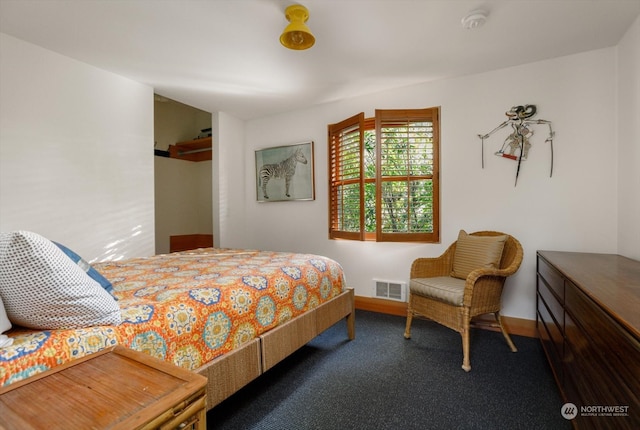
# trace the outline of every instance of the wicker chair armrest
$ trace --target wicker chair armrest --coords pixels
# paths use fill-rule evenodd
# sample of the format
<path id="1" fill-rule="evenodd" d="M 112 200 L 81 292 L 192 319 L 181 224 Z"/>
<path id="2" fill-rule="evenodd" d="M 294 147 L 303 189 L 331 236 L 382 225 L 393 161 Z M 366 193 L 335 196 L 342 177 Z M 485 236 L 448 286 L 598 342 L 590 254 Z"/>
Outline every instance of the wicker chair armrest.
<path id="1" fill-rule="evenodd" d="M 446 276 L 450 275 L 452 266 L 452 255 L 443 254 L 441 256 L 433 258 L 418 258 L 412 263 L 410 275 L 410 279 L 419 278 L 426 278 L 431 277 Z"/>
<path id="2" fill-rule="evenodd" d="M 486 268 L 476 269 L 469 273 L 466 279 L 467 283 L 476 284 L 477 280 L 483 277 L 488 276 L 504 277 L 505 278 L 515 273 L 512 267 L 509 267 L 504 269 L 492 269 Z"/>

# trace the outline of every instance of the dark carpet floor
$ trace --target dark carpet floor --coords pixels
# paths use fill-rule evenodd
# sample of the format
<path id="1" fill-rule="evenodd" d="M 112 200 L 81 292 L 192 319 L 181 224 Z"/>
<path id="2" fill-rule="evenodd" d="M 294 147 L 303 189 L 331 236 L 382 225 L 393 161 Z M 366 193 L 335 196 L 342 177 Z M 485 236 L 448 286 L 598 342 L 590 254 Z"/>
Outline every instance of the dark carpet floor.
<path id="1" fill-rule="evenodd" d="M 511 336 L 519 351 L 512 354 L 500 333 L 474 329 L 471 334 L 471 373 L 461 370 L 462 356 L 461 339 L 459 334 L 430 321 L 414 319 L 410 341 L 403 338 L 405 318 L 364 311 L 356 311 L 356 339 L 348 342 L 345 322 L 341 321 L 207 414 L 208 429 L 269 429 L 278 430 L 327 429 L 570 429 L 572 425 L 561 416 L 561 398 L 538 339 Z"/>

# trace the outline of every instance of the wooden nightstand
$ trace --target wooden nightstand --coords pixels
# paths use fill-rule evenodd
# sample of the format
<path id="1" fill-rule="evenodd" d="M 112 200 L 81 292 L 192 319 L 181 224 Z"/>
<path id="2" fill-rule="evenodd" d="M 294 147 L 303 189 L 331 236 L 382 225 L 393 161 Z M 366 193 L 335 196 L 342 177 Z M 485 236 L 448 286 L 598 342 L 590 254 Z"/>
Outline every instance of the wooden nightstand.
<path id="1" fill-rule="evenodd" d="M 206 430 L 205 390 L 207 378 L 149 356 L 120 346 L 116 346 L 16 383 L 0 390 L 0 429 L 124 429 L 183 429 Z"/>

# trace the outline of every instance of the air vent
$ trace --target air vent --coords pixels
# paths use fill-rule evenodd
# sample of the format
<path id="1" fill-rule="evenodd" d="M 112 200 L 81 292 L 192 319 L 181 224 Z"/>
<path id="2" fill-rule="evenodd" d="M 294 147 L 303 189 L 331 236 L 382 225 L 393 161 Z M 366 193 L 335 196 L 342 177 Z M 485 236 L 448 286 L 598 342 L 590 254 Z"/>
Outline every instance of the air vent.
<path id="1" fill-rule="evenodd" d="M 374 297 L 387 299 L 399 301 L 406 301 L 406 284 L 405 282 L 374 279 Z"/>

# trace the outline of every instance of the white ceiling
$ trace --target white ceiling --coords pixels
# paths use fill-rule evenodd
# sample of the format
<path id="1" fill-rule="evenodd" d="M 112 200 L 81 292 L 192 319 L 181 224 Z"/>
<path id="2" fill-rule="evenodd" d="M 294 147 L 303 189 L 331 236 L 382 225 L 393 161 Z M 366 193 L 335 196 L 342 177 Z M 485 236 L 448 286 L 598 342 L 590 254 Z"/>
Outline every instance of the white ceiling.
<path id="1" fill-rule="evenodd" d="M 0 0 L 0 31 L 78 60 L 152 86 L 156 93 L 209 112 L 223 111 L 243 119 L 260 117 L 383 90 L 427 81 L 477 73 L 600 48 L 615 46 L 640 13 L 640 0 L 301 0 L 311 13 L 307 24 L 316 37 L 316 45 L 305 51 L 292 51 L 280 46 L 279 37 L 286 24 L 284 9 L 295 1 L 281 0 Z M 489 11 L 489 18 L 483 27 L 472 30 L 463 29 L 461 18 L 478 7 Z"/>

